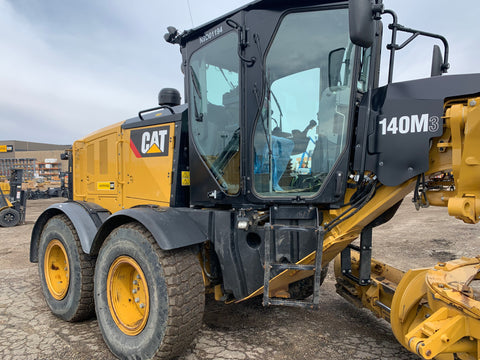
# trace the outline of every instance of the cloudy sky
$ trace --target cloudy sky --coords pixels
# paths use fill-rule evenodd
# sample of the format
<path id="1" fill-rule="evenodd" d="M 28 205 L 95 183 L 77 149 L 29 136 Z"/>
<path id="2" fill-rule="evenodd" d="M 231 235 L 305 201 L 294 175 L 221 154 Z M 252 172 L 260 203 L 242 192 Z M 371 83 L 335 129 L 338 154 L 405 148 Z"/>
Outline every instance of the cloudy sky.
<path id="1" fill-rule="evenodd" d="M 182 30 L 197 26 L 250 2 L 243 0 L 175 0 L 141 0 L 133 2 L 129 0 L 0 0 L 0 140 L 20 140 L 67 144 L 99 128 L 134 116 L 139 110 L 155 106 L 158 92 L 162 87 L 176 87 L 183 93 L 183 82 L 180 66 L 181 59 L 178 46 L 167 44 L 163 39 L 166 27 L 172 25 Z M 386 7 L 396 10 L 402 25 L 443 34 L 450 42 L 450 74 L 479 72 L 480 49 L 478 35 L 480 31 L 478 16 L 480 4 L 477 0 L 461 1 L 461 10 L 454 11 L 451 0 L 384 0 Z M 429 75 L 432 41 L 415 40 L 410 47 L 397 54 L 396 81 Z M 391 19 L 386 17 L 384 23 Z"/>

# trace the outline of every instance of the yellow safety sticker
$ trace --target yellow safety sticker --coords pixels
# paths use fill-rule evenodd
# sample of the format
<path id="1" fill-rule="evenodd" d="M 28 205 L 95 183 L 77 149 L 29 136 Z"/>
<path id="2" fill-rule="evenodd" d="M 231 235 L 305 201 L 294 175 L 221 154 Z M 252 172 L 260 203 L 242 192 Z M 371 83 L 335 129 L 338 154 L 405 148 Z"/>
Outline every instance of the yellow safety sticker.
<path id="1" fill-rule="evenodd" d="M 182 180 L 182 186 L 190 186 L 190 172 L 188 171 L 183 171 L 181 172 Z"/>
<path id="2" fill-rule="evenodd" d="M 115 182 L 97 182 L 97 190 L 114 190 L 115 188 Z"/>

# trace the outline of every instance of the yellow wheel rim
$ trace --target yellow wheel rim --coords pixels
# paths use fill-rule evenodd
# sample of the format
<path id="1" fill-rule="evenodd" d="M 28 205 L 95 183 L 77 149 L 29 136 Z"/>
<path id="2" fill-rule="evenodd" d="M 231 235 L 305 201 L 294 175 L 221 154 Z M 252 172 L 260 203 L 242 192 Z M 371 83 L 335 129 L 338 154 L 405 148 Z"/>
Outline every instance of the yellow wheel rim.
<path id="1" fill-rule="evenodd" d="M 54 239 L 49 242 L 45 252 L 44 263 L 44 272 L 48 289 L 51 295 L 57 300 L 62 300 L 66 295 L 68 290 L 70 277 L 69 274 L 69 264 L 67 254 L 64 246 L 58 239 Z"/>
<path id="2" fill-rule="evenodd" d="M 133 258 L 126 256 L 120 256 L 114 261 L 109 270 L 107 280 L 107 296 L 109 308 L 113 319 L 121 331 L 126 334 L 133 336 L 139 334 L 144 328 L 148 320 L 149 308 L 149 297 L 147 283 L 143 272 L 138 264 Z"/>

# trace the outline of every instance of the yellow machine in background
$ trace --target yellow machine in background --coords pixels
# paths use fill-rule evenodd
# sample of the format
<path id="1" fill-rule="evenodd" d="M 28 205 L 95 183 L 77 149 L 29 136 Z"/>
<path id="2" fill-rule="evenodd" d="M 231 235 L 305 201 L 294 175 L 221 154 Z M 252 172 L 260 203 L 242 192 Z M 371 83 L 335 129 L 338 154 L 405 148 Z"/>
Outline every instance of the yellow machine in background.
<path id="1" fill-rule="evenodd" d="M 442 36 L 400 26 L 393 11 L 384 9 L 381 0 L 324 1 L 310 0 L 295 4 L 289 1 L 258 0 L 200 27 L 181 33 L 169 26 L 165 40 L 181 47 L 186 103 L 181 104 L 179 91 L 165 88 L 159 94 L 159 107 L 142 111 L 136 117 L 110 126 L 76 141 L 66 156 L 69 160 L 69 201 L 51 206 L 38 218 L 32 233 L 30 260 L 38 263 L 42 291 L 52 312 L 66 321 L 78 321 L 96 315 L 105 342 L 116 357 L 128 359 L 175 358 L 191 343 L 201 326 L 206 293 L 212 293 L 219 302 L 236 303 L 263 294 L 264 306 L 282 305 L 321 310 L 320 288 L 331 260 L 334 260 L 338 294 L 389 321 L 400 344 L 425 359 L 480 359 L 480 299 L 473 282 L 480 279 L 480 257 L 463 258 L 406 273 L 372 258 L 372 229 L 392 219 L 405 196 L 413 192 L 415 207 L 444 206 L 452 216 L 472 225 L 480 221 L 480 147 L 480 74 L 442 76 L 448 69 L 448 43 Z M 431 77 L 405 82 L 393 82 L 394 54 L 420 35 L 442 41 L 445 55 L 434 46 Z M 378 86 L 382 35 L 380 18 L 392 16 L 388 85 Z M 402 45 L 395 42 L 398 32 L 412 34 Z"/>
<path id="2" fill-rule="evenodd" d="M 1 189 L 3 193 L 9 193 L 10 191 L 10 187 L 9 183 L 5 181 L 6 182 L 0 182 L 0 191 Z"/>
<path id="3" fill-rule="evenodd" d="M 1 200 L 0 200 L 3 204 L 3 205 L 0 209 L 0 211 L 8 207 L 8 208 L 12 206 L 12 205 L 9 199 L 5 194 L 9 195 L 10 193 L 10 186 L 8 182 L 0 182 L 0 190 Z"/>
<path id="4" fill-rule="evenodd" d="M 0 226 L 5 227 L 12 227 L 25 222 L 26 204 L 26 198 L 25 191 L 21 189 L 23 177 L 23 170 L 19 169 L 13 169 L 11 175 L 10 182 L 0 182 Z"/>

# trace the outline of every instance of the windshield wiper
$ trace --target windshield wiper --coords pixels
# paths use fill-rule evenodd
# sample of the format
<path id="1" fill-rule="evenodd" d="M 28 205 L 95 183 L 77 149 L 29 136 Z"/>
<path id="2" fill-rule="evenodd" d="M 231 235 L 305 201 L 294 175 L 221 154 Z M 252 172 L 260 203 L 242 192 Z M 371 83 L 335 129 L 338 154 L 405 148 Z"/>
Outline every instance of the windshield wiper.
<path id="1" fill-rule="evenodd" d="M 192 66 L 190 66 L 191 75 L 193 87 L 194 87 L 195 91 L 201 101 L 202 98 L 199 80 Z M 193 96 L 193 100 L 194 110 L 195 120 L 199 122 L 203 122 L 203 113 L 198 111 L 197 100 L 196 96 L 194 94 Z"/>
<path id="2" fill-rule="evenodd" d="M 203 116 L 204 114 L 198 111 L 197 104 L 197 100 L 194 94 L 193 96 L 193 100 L 194 110 L 195 120 L 199 122 L 202 122 L 203 120 Z"/>
<path id="3" fill-rule="evenodd" d="M 236 86 L 232 83 L 233 82 L 229 80 L 225 74 L 223 69 L 219 67 L 218 68 L 223 76 L 225 80 L 230 87 L 230 91 L 231 90 L 235 89 Z"/>
<path id="4" fill-rule="evenodd" d="M 279 124 L 277 124 L 280 128 L 281 131 L 283 131 L 282 123 L 283 113 L 281 109 L 280 105 L 273 91 L 270 88 L 270 93 L 272 96 L 276 104 L 279 111 L 280 118 L 279 119 Z"/>
<path id="5" fill-rule="evenodd" d="M 265 135 L 265 139 L 268 150 L 269 163 L 269 172 L 271 172 L 272 154 L 272 150 L 269 133 L 268 134 L 267 128 L 265 125 L 265 118 L 264 118 L 262 105 L 260 102 L 258 91 L 258 90 L 255 83 L 254 86 L 253 90 L 257 104 L 257 108 L 259 112 L 259 117 L 258 121 L 261 121 L 264 135 Z M 268 108 L 267 111 L 268 113 Z"/>
<path id="6" fill-rule="evenodd" d="M 190 64 L 190 69 L 192 76 L 192 82 L 195 90 L 199 98 L 202 99 L 200 84 L 197 76 L 192 66 Z"/>

